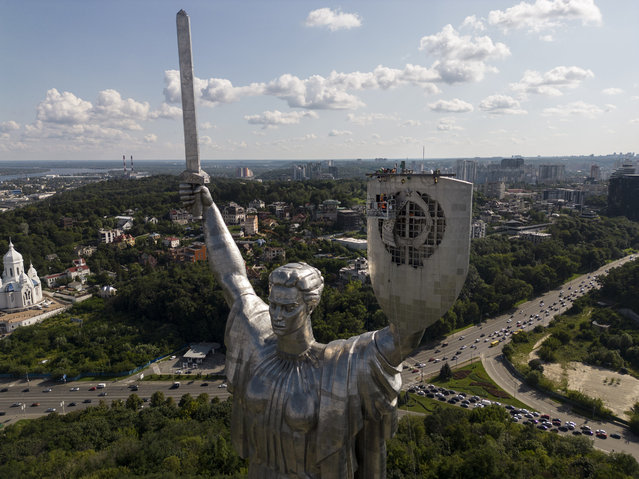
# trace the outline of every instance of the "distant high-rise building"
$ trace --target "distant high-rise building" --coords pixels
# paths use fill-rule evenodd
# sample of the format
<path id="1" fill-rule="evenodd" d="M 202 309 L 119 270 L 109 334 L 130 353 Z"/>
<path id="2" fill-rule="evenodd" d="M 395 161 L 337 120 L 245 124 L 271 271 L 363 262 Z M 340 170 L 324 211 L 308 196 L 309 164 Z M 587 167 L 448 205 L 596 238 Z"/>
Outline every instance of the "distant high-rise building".
<path id="1" fill-rule="evenodd" d="M 608 214 L 611 216 L 624 216 L 635 221 L 639 221 L 639 175 L 634 174 L 622 174 L 615 176 L 611 176 L 608 189 Z"/>
<path id="2" fill-rule="evenodd" d="M 481 220 L 474 221 L 471 226 L 471 239 L 480 238 L 484 238 L 486 235 L 486 224 L 483 220 L 479 219 Z"/>
<path id="3" fill-rule="evenodd" d="M 596 181 L 600 181 L 601 179 L 601 170 L 598 164 L 592 164 L 590 170 L 590 177 Z"/>
<path id="4" fill-rule="evenodd" d="M 563 182 L 565 179 L 565 165 L 540 165 L 538 173 L 538 183 L 549 184 Z"/>
<path id="5" fill-rule="evenodd" d="M 316 162 L 314 163 L 310 163 L 308 166 L 308 170 L 309 172 L 308 177 L 312 180 L 320 179 L 321 177 L 321 164 L 320 162 Z"/>
<path id="6" fill-rule="evenodd" d="M 293 165 L 292 170 L 292 177 L 294 181 L 301 181 L 306 179 L 307 178 L 306 173 L 306 167 L 305 163 L 300 165 Z"/>
<path id="7" fill-rule="evenodd" d="M 458 179 L 470 182 L 476 182 L 477 176 L 477 162 L 470 160 L 457 160 L 456 163 L 456 171 L 455 171 L 457 179 Z"/>
<path id="8" fill-rule="evenodd" d="M 254 175 L 252 171 L 247 167 L 238 167 L 236 170 L 236 177 L 241 178 L 252 178 Z"/>
<path id="9" fill-rule="evenodd" d="M 524 164 L 524 160 L 522 157 L 516 156 L 515 157 L 507 158 L 501 160 L 501 168 L 507 168 L 518 169 L 523 168 Z"/>
<path id="10" fill-rule="evenodd" d="M 611 178 L 623 177 L 622 176 L 635 174 L 635 167 L 631 159 L 627 159 L 623 161 L 623 162 L 621 167 L 616 170 L 611 174 Z"/>
<path id="11" fill-rule="evenodd" d="M 245 235 L 250 236 L 254 236 L 259 232 L 258 227 L 258 216 L 254 214 L 246 215 L 245 219 L 243 224 Z"/>
<path id="12" fill-rule="evenodd" d="M 566 203 L 578 205 L 584 205 L 585 194 L 583 190 L 579 190 L 563 188 L 555 188 L 555 189 L 542 190 L 542 200 L 550 202 L 557 202 L 561 201 Z"/>

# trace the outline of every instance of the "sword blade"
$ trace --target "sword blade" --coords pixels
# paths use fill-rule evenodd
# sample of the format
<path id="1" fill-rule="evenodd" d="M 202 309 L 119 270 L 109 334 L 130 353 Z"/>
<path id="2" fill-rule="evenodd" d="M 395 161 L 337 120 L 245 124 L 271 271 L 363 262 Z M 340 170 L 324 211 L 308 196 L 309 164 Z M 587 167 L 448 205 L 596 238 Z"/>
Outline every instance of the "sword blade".
<path id="1" fill-rule="evenodd" d="M 194 78 L 191 46 L 190 19 L 184 10 L 180 10 L 177 14 L 176 20 L 180 71 L 181 89 L 186 165 L 186 170 L 182 175 L 182 179 L 190 183 L 208 183 L 209 179 L 207 174 L 201 170 L 199 152 L 193 80 Z"/>

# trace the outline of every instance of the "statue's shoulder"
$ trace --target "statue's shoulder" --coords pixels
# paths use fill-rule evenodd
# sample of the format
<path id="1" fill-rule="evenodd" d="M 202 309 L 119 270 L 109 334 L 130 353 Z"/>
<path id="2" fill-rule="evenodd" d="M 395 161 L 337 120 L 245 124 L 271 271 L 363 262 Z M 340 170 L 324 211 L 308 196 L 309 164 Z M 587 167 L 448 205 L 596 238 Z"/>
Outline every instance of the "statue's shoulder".
<path id="1" fill-rule="evenodd" d="M 250 317 L 251 315 L 268 313 L 269 307 L 256 293 L 252 291 L 241 295 L 239 297 L 235 302 L 231 310 L 231 314 L 242 314 Z"/>
<path id="2" fill-rule="evenodd" d="M 252 337 L 251 341 L 255 341 L 260 345 L 265 339 L 273 334 L 270 319 L 269 306 L 260 298 L 255 293 L 241 295 L 236 301 L 231 309 L 227 323 L 226 334 L 226 342 L 234 341 L 237 344 L 246 344 L 245 341 Z M 236 341 L 241 338 L 243 340 L 239 343 Z"/>
<path id="3" fill-rule="evenodd" d="M 347 339 L 340 339 L 334 340 L 325 345 L 324 352 L 325 358 L 331 358 L 340 355 L 347 354 L 352 355 L 372 346 L 375 347 L 374 339 L 375 331 L 373 331 L 354 336 Z"/>

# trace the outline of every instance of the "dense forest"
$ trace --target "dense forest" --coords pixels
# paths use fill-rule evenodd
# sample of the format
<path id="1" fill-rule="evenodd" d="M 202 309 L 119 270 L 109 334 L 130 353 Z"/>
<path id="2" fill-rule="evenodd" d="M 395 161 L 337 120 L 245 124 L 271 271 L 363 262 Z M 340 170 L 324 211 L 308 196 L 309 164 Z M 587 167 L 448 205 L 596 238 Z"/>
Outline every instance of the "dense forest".
<path id="1" fill-rule="evenodd" d="M 61 416 L 55 413 L 35 420 L 21 421 L 0 431 L 0 477 L 8 479 L 146 477 L 169 479 L 190 477 L 223 478 L 245 477 L 247 465 L 232 449 L 229 430 L 231 401 L 220 402 L 203 394 L 195 398 L 185 394 L 177 404 L 157 391 L 146 404 L 134 394 L 125 401 L 116 401 Z M 423 416 L 407 416 L 400 421 L 398 432 L 387 444 L 387 478 L 392 479 L 414 478 L 519 479 L 548 477 L 610 479 L 639 477 L 639 465 L 632 456 L 622 453 L 607 454 L 595 449 L 590 439 L 556 435 L 513 423 L 505 410 L 496 406 L 468 411 L 458 408 L 438 406 L 434 413 Z"/>

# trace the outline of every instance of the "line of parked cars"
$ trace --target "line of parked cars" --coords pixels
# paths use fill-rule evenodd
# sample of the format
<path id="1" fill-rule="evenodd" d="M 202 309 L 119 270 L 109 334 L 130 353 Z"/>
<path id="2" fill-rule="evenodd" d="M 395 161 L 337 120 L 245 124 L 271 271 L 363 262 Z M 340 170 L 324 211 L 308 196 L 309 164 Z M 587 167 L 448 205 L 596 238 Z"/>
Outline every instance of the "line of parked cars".
<path id="1" fill-rule="evenodd" d="M 536 411 L 530 411 L 524 408 L 520 409 L 510 405 L 503 405 L 505 409 L 509 410 L 512 420 L 516 422 L 543 430 L 557 433 L 571 431 L 573 435 L 581 435 L 594 436 L 601 439 L 606 439 L 609 435 L 604 429 L 598 429 L 593 432 L 590 426 L 584 424 L 578 428 L 576 423 L 572 421 L 566 421 L 562 423 L 562 420 L 558 418 L 552 418 L 547 414 L 542 414 Z M 500 402 L 483 399 L 475 395 L 470 397 L 465 393 L 442 387 L 431 384 L 420 384 L 409 387 L 408 392 L 415 394 L 466 408 L 477 408 L 491 406 L 491 405 L 502 406 Z M 609 434 L 610 438 L 621 439 L 620 435 L 616 433 Z"/>

